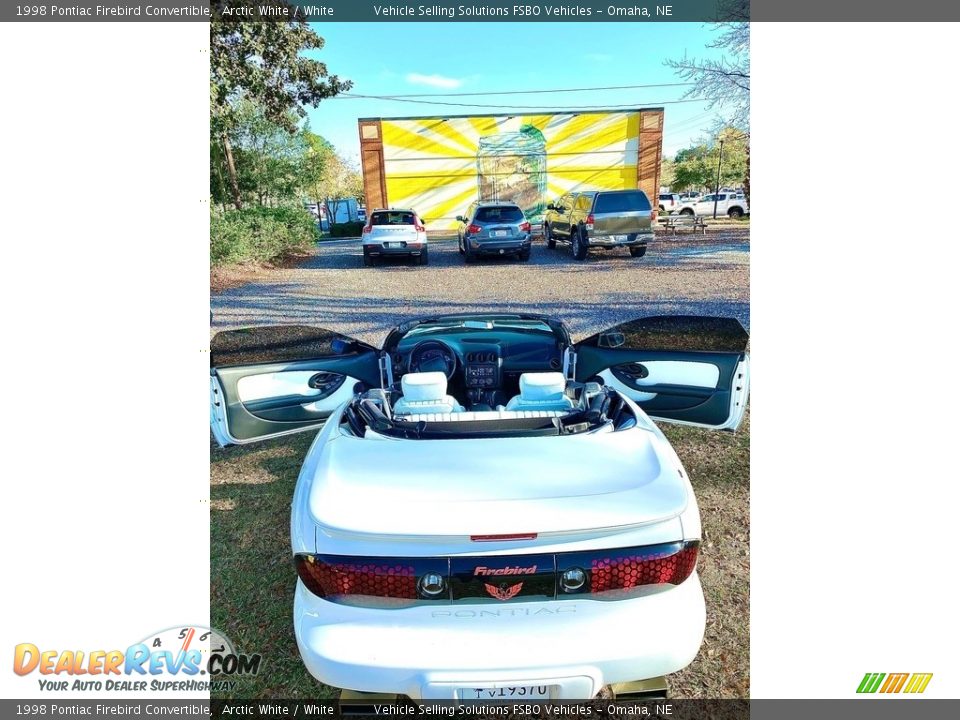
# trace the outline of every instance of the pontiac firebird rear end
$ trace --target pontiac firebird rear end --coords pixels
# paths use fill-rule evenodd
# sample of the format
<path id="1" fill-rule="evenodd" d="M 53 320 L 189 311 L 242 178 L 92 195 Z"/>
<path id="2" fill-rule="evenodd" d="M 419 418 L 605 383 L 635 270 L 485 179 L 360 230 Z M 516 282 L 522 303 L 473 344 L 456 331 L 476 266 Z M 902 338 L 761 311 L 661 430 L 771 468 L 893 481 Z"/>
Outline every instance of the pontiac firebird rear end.
<path id="1" fill-rule="evenodd" d="M 696 657 L 704 634 L 705 606 L 696 566 L 700 534 L 699 510 L 684 469 L 660 430 L 635 407 L 638 423 L 633 427 L 612 432 L 563 437 L 421 440 L 352 436 L 332 417 L 307 455 L 293 500 L 291 524 L 294 559 L 299 578 L 295 596 L 294 627 L 301 656 L 312 675 L 328 685 L 360 691 L 403 694 L 415 698 L 470 700 L 487 697 L 591 699 L 604 685 L 657 677 L 681 670 Z"/>

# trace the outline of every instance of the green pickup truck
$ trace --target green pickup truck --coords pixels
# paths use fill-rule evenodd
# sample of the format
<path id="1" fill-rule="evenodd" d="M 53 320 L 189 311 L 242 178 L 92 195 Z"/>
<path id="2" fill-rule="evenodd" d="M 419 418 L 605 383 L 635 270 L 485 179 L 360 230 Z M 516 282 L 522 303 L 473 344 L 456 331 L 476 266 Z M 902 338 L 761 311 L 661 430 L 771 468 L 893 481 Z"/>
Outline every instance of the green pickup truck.
<path id="1" fill-rule="evenodd" d="M 574 259 L 584 260 L 590 249 L 610 249 L 627 247 L 632 257 L 642 257 L 646 252 L 648 242 L 653 239 L 653 213 L 650 202 L 645 193 L 639 190 L 619 190 L 615 191 L 583 191 L 571 193 L 548 205 L 544 219 L 543 234 L 549 248 L 555 248 L 557 243 L 569 243 Z"/>

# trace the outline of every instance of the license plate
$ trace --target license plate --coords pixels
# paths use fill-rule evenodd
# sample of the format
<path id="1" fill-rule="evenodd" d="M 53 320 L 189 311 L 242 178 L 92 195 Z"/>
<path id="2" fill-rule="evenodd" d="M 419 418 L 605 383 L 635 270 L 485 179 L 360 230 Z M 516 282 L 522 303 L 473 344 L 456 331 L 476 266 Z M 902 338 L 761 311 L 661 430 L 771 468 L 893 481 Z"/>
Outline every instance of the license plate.
<path id="1" fill-rule="evenodd" d="M 514 699 L 549 699 L 551 686 L 547 685 L 521 685 L 517 686 L 510 686 L 475 688 L 459 688 L 458 693 L 458 698 L 463 701 L 476 701 L 474 702 L 509 700 Z"/>
<path id="2" fill-rule="evenodd" d="M 492 232 L 492 236 L 495 237 L 505 237 L 509 234 L 507 230 L 495 230 L 493 231 Z"/>
<path id="3" fill-rule="evenodd" d="M 614 242 L 619 243 L 627 242 L 629 235 L 614 235 L 610 237 Z"/>
<path id="4" fill-rule="evenodd" d="M 385 248 L 392 248 L 401 247 L 403 243 L 397 242 L 385 242 L 384 245 Z"/>

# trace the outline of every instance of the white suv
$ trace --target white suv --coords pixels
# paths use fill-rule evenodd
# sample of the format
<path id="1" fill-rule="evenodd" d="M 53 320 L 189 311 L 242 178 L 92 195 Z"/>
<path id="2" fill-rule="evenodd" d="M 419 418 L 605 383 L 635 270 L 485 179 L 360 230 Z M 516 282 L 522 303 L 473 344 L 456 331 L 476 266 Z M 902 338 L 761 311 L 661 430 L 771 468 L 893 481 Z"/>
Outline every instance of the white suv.
<path id="1" fill-rule="evenodd" d="M 365 266 L 371 266 L 376 259 L 388 256 L 405 256 L 415 260 L 421 265 L 428 264 L 428 246 L 426 230 L 423 222 L 413 209 L 376 209 L 371 213 L 367 222 L 362 231 L 363 260 Z"/>
<path id="2" fill-rule="evenodd" d="M 681 198 L 679 194 L 673 193 L 660 193 L 658 200 L 658 205 L 660 212 L 671 213 L 679 207 L 681 203 Z"/>
<path id="3" fill-rule="evenodd" d="M 716 209 L 717 215 L 725 215 L 731 218 L 739 218 L 749 213 L 749 207 L 743 192 L 721 191 L 721 192 L 704 196 L 695 201 L 690 201 L 682 203 L 678 211 L 681 214 L 701 216 L 713 215 L 716 199 Z"/>

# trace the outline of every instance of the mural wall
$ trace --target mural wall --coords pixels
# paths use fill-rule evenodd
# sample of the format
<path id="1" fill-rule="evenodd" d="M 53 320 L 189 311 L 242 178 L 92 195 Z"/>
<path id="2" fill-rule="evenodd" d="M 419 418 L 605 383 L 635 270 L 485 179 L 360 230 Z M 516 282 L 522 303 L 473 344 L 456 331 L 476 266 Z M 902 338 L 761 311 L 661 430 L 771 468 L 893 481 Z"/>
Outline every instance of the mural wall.
<path id="1" fill-rule="evenodd" d="M 549 201 L 575 189 L 632 189 L 645 184 L 638 182 L 638 167 L 649 165 L 658 176 L 662 110 L 636 111 L 534 115 L 360 120 L 361 142 L 365 156 L 375 152 L 377 157 L 364 162 L 367 188 L 368 203 L 385 200 L 392 207 L 412 207 L 425 219 L 429 230 L 455 230 L 457 218 L 473 200 L 512 200 L 520 205 L 531 222 L 539 223 Z M 641 141 L 641 130 L 654 130 L 654 143 Z M 649 157 L 645 163 L 639 162 L 644 146 Z M 649 184 L 655 193 L 658 180 L 651 176 Z M 648 115 L 657 121 L 651 126 Z"/>

